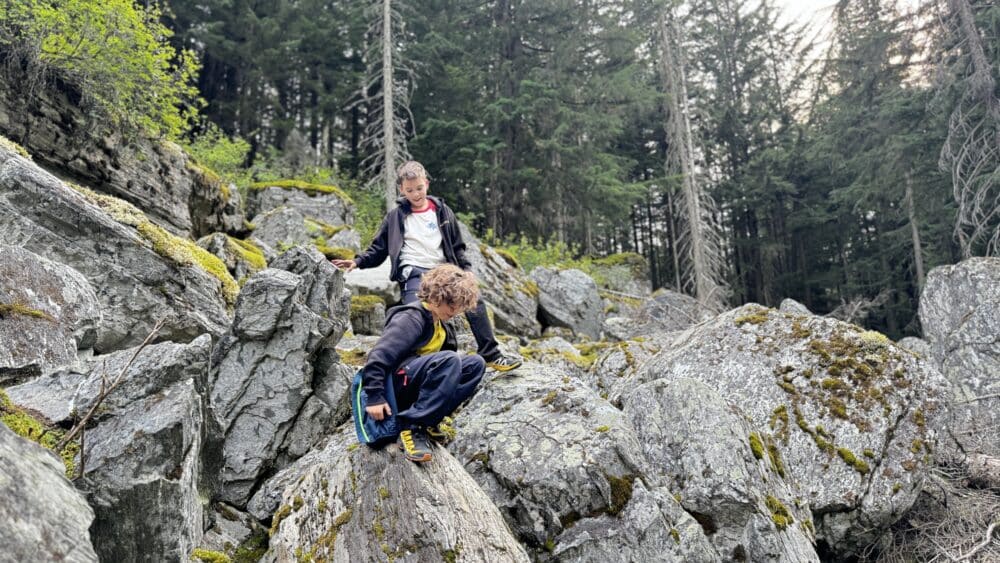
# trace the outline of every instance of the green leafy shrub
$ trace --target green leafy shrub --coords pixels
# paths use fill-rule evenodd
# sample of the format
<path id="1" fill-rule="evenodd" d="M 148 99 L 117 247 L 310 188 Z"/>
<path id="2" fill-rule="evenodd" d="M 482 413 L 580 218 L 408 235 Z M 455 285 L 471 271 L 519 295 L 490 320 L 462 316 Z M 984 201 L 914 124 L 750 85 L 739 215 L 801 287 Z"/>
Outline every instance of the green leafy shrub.
<path id="1" fill-rule="evenodd" d="M 77 89 L 85 101 L 92 103 L 111 125 L 127 131 L 143 131 L 150 135 L 176 138 L 189 128 L 200 104 L 195 81 L 200 65 L 191 51 L 176 52 L 168 42 L 172 32 L 160 22 L 161 12 L 155 5 L 143 10 L 132 0 L 20 0 L 16 2 L 0 2 L 0 48 L 33 59 L 43 71 L 49 71 Z"/>
<path id="2" fill-rule="evenodd" d="M 226 180 L 245 190 L 253 181 L 251 171 L 245 166 L 251 147 L 248 142 L 240 138 L 230 138 L 219 128 L 213 124 L 208 124 L 203 132 L 196 136 L 189 142 L 184 144 L 184 150 L 200 164 L 218 173 Z"/>

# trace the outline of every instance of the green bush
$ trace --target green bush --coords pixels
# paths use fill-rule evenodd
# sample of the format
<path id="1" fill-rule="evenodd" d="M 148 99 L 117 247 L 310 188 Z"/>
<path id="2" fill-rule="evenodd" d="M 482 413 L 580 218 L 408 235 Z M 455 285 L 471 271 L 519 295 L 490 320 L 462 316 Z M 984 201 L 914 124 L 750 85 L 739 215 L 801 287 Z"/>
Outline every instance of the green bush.
<path id="1" fill-rule="evenodd" d="M 248 142 L 240 138 L 229 138 L 215 124 L 208 124 L 203 132 L 183 145 L 186 152 L 200 164 L 205 166 L 219 174 L 227 181 L 236 184 L 238 188 L 245 190 L 253 181 L 250 170 L 245 167 L 247 157 L 251 147 Z"/>
<path id="2" fill-rule="evenodd" d="M 127 132 L 143 131 L 148 135 L 176 138 L 190 127 L 199 103 L 195 81 L 199 66 L 193 54 L 188 51 L 177 52 L 167 43 L 172 32 L 160 22 L 161 12 L 155 5 L 147 10 L 137 7 L 133 0 L 20 0 L 16 2 L 0 2 L 0 49 L 32 59 L 67 83 L 78 89 L 84 100 L 93 104 L 111 125 Z"/>

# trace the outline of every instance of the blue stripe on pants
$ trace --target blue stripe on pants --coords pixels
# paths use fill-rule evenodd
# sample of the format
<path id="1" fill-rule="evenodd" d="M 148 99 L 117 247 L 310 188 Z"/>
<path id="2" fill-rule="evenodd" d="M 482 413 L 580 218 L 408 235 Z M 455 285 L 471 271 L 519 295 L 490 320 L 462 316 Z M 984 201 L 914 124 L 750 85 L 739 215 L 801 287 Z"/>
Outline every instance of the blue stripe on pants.
<path id="1" fill-rule="evenodd" d="M 442 351 L 414 358 L 399 367 L 405 370 L 405 375 L 394 374 L 393 381 L 397 404 L 400 411 L 397 415 L 401 429 L 431 426 L 437 425 L 444 417 L 451 414 L 461 403 L 474 394 L 485 370 L 485 361 L 478 355 L 461 355 L 452 351 Z"/>

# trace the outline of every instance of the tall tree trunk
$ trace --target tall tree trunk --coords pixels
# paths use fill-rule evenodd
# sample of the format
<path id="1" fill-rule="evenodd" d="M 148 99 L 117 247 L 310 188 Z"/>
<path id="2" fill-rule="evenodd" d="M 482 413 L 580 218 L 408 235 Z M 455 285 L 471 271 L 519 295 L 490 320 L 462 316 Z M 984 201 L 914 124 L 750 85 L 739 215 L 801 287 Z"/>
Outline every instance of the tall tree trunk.
<path id="1" fill-rule="evenodd" d="M 387 212 L 395 207 L 396 193 L 395 185 L 396 149 L 394 104 L 393 95 L 394 85 L 393 78 L 391 0 L 383 0 L 382 5 L 382 98 L 384 158 L 382 168 L 385 201 Z"/>
<path id="2" fill-rule="evenodd" d="M 924 267 L 922 255 L 922 249 L 916 217 L 913 199 L 912 180 L 912 175 L 910 171 L 905 172 L 905 187 L 904 206 L 906 210 L 910 227 L 915 269 L 916 283 L 918 290 L 918 294 L 922 292 L 924 280 Z"/>
<path id="3" fill-rule="evenodd" d="M 669 8 L 662 10 L 659 17 L 661 57 L 661 77 L 666 94 L 668 122 L 666 126 L 670 147 L 670 157 L 666 162 L 667 176 L 672 171 L 680 172 L 682 183 L 682 194 L 681 211 L 686 220 L 685 230 L 692 289 L 700 304 L 710 310 L 719 310 L 723 298 L 719 274 L 719 257 L 710 240 L 713 234 L 706 220 L 712 213 L 705 213 L 710 204 L 698 182 L 695 171 L 693 137 L 689 118 L 688 99 L 683 57 L 681 51 L 680 31 Z"/>

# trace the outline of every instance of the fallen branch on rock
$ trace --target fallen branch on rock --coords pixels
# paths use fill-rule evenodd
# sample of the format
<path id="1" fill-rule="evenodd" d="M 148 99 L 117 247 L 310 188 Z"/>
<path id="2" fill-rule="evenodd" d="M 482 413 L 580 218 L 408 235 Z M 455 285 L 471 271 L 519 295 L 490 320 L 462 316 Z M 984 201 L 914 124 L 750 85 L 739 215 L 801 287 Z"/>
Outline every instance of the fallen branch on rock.
<path id="1" fill-rule="evenodd" d="M 113 380 L 109 381 L 107 377 L 103 375 L 99 392 L 93 404 L 86 414 L 80 419 L 55 447 L 55 451 L 62 451 L 78 434 L 81 440 L 79 474 L 84 474 L 84 429 L 106 397 L 118 387 L 124 380 L 127 372 L 139 354 L 154 338 L 166 322 L 166 318 L 160 318 L 145 339 L 135 350 L 130 358 Z"/>

